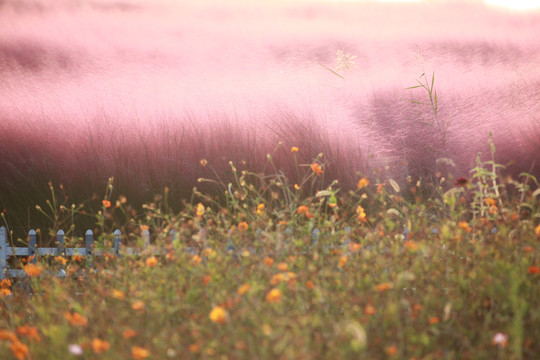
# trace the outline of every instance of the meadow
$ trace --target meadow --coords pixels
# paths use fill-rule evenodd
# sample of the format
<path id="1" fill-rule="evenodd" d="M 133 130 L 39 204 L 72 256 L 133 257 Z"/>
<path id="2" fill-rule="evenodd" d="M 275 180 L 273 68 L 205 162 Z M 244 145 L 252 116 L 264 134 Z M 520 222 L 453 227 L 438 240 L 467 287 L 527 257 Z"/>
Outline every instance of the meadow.
<path id="1" fill-rule="evenodd" d="M 55 246 L 56 231 L 63 229 L 68 247 L 83 246 L 85 231 L 94 230 L 96 249 L 110 249 L 115 228 L 122 231 L 122 247 L 139 247 L 140 255 L 66 256 L 12 257 L 8 266 L 24 270 L 25 278 L 8 278 L 0 282 L 0 358 L 5 359 L 276 359 L 537 359 L 540 355 L 540 261 L 540 192 L 539 188 L 540 114 L 540 13 L 509 12 L 475 3 L 379 4 L 302 1 L 76 1 L 0 1 L 0 225 L 7 227 L 10 244 L 26 245 L 28 230 L 37 229 L 39 246 Z M 150 231 L 152 245 L 144 247 L 143 232 Z"/>

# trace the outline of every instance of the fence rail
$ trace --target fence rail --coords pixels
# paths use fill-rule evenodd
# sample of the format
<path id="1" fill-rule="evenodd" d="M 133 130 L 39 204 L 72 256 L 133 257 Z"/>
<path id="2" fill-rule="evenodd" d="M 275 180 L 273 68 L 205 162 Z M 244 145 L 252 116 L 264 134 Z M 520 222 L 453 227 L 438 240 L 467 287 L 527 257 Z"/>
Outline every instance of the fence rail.
<path id="1" fill-rule="evenodd" d="M 36 264 L 38 256 L 64 256 L 68 257 L 77 255 L 82 256 L 102 256 L 106 254 L 110 254 L 119 257 L 123 254 L 128 255 L 137 255 L 141 253 L 141 249 L 129 247 L 121 248 L 121 234 L 120 230 L 115 230 L 113 234 L 113 247 L 109 249 L 100 248 L 94 249 L 94 233 L 90 230 L 86 231 L 84 238 L 85 240 L 85 247 L 78 247 L 74 248 L 66 247 L 64 241 L 65 234 L 63 230 L 57 231 L 57 247 L 37 247 L 37 235 L 35 230 L 30 230 L 28 234 L 28 247 L 13 247 L 9 245 L 8 240 L 7 228 L 3 226 L 0 229 L 0 280 L 9 277 L 25 277 L 24 271 L 19 269 L 10 269 L 8 262 L 9 257 L 16 256 L 27 256 L 32 257 L 28 262 Z M 150 234 L 147 229 L 142 232 L 143 243 L 146 248 L 150 245 Z M 171 243 L 175 238 L 175 231 L 171 230 L 170 234 L 171 238 Z M 188 251 L 193 252 L 193 248 L 187 248 Z M 155 253 L 161 253 L 159 250 Z"/>
<path id="2" fill-rule="evenodd" d="M 68 257 L 77 255 L 82 256 L 101 256 L 108 254 L 118 257 L 122 255 L 138 255 L 142 253 L 141 249 L 130 247 L 121 247 L 121 234 L 120 230 L 113 231 L 113 247 L 110 249 L 98 248 L 94 248 L 94 235 L 91 230 L 87 230 L 85 234 L 85 247 L 70 248 L 65 246 L 64 240 L 65 234 L 63 230 L 57 231 L 57 247 L 37 247 L 37 235 L 35 230 L 30 230 L 28 234 L 28 247 L 13 247 L 9 246 L 7 232 L 7 228 L 3 226 L 0 229 L 0 281 L 7 277 L 22 277 L 26 276 L 24 270 L 18 269 L 9 269 L 8 258 L 14 256 L 30 256 L 29 263 L 36 263 L 38 256 L 64 256 Z M 148 230 L 143 230 L 142 234 L 143 244 L 146 249 L 150 244 L 150 234 Z M 312 232 L 312 246 L 315 246 L 321 236 L 319 228 L 315 228 Z M 346 241 L 341 247 L 346 247 L 350 241 L 348 236 L 352 228 L 346 227 Z M 193 254 L 197 253 L 197 248 L 193 247 L 186 247 L 184 251 Z M 176 238 L 175 230 L 169 232 L 171 245 Z M 156 255 L 165 254 L 165 249 L 156 249 L 152 253 Z M 236 248 L 229 244 L 226 249 L 227 252 L 235 252 Z M 288 228 L 285 232 L 285 236 L 292 236 L 292 230 Z"/>

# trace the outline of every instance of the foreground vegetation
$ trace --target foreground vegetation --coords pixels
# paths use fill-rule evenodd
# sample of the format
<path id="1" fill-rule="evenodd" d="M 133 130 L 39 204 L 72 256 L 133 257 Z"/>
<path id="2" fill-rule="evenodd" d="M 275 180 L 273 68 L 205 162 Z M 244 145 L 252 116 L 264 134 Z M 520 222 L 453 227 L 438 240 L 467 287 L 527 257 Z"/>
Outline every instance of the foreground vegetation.
<path id="1" fill-rule="evenodd" d="M 113 228 L 121 228 L 127 235 L 123 241 L 132 246 L 142 243 L 140 232 L 150 230 L 154 244 L 139 256 L 63 257 L 40 258 L 35 266 L 22 257 L 13 266 L 23 267 L 27 275 L 25 279 L 5 279 L 0 286 L 0 351 L 3 359 L 62 359 L 76 357 L 91 359 L 181 359 L 185 358 L 218 359 L 256 358 L 301 359 L 353 358 L 384 359 L 532 359 L 540 356 L 540 263 L 538 259 L 540 235 L 539 192 L 535 177 L 525 174 L 519 179 L 501 179 L 496 161 L 478 161 L 469 178 L 454 179 L 438 172 L 430 184 L 410 181 L 406 188 L 390 179 L 379 183 L 359 175 L 356 190 L 341 194 L 337 183 L 323 186 L 326 166 L 322 155 L 306 166 L 297 163 L 298 148 L 292 147 L 291 156 L 302 181 L 292 185 L 276 168 L 272 176 L 240 171 L 230 162 L 234 181 L 224 184 L 216 172 L 216 179 L 199 179 L 219 187 L 222 197 L 206 195 L 196 190 L 181 212 L 170 211 L 167 190 L 144 208 L 144 217 L 136 216 L 123 196 L 114 196 L 112 178 L 103 199 L 103 209 L 95 215 L 99 247 L 109 247 Z M 52 199 L 46 209 L 38 209 L 52 219 L 50 235 L 82 208 L 59 205 L 52 186 Z M 71 246 L 81 242 L 73 227 L 66 231 Z M 64 268 L 67 277 L 51 276 Z M 168 235 L 172 228 L 178 235 L 171 242 Z M 203 158 L 201 166 L 209 166 Z"/>

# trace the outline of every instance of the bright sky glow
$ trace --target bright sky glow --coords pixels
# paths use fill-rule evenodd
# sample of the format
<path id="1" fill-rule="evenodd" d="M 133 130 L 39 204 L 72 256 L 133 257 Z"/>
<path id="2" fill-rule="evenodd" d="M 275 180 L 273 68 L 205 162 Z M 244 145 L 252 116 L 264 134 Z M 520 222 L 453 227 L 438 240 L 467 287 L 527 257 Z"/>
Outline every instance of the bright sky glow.
<path id="1" fill-rule="evenodd" d="M 497 6 L 504 7 L 515 10 L 525 10 L 540 9 L 540 0 L 485 0 L 486 4 Z"/>

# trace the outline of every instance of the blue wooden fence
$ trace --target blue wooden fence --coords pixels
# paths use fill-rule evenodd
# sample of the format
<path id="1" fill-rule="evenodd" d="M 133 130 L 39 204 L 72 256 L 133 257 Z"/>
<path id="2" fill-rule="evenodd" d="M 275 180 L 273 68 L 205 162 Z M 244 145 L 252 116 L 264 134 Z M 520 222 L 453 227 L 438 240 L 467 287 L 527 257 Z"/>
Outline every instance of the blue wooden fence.
<path id="1" fill-rule="evenodd" d="M 110 254 L 119 257 L 121 244 L 121 234 L 120 230 L 115 230 L 113 234 L 113 245 L 112 249 L 94 249 L 94 236 L 92 231 L 88 230 L 85 234 L 85 247 L 73 248 L 65 247 L 64 239 L 65 235 L 63 230 L 57 231 L 57 246 L 54 248 L 37 247 L 37 240 L 36 231 L 30 230 L 28 234 L 28 247 L 11 247 L 8 242 L 7 230 L 3 225 L 0 229 L 0 281 L 6 277 L 25 277 L 24 269 L 10 269 L 8 265 L 8 258 L 12 256 L 31 256 L 30 263 L 37 263 L 37 256 L 73 256 L 77 255 L 82 256 L 101 256 L 106 254 Z M 127 247 L 122 249 L 122 253 L 126 255 L 136 255 L 140 253 L 140 249 Z M 145 247 L 149 246 L 150 242 L 150 235 L 148 230 L 144 230 L 142 233 L 143 242 Z M 175 232 L 171 229 L 171 242 L 175 237 Z"/>
<path id="2" fill-rule="evenodd" d="M 137 255 L 141 253 L 141 249 L 129 247 L 125 247 L 121 249 L 121 234 L 120 230 L 115 230 L 113 234 L 113 245 L 112 249 L 94 249 L 94 233 L 89 229 L 85 234 L 85 247 L 75 248 L 71 248 L 65 247 L 64 240 L 65 234 L 63 230 L 57 231 L 57 246 L 54 248 L 47 248 L 37 247 L 37 236 L 36 231 L 30 230 L 28 234 L 28 247 L 10 247 L 8 241 L 7 230 L 3 225 L 0 229 L 0 280 L 9 277 L 22 277 L 26 276 L 24 270 L 20 269 L 10 269 L 8 265 L 8 258 L 12 256 L 31 256 L 30 263 L 37 263 L 37 256 L 73 256 L 77 255 L 82 256 L 101 256 L 108 254 L 120 257 L 121 254 L 128 255 Z M 150 244 L 150 234 L 148 230 L 142 232 L 143 245 L 146 249 Z M 315 228 L 312 232 L 312 246 L 315 246 L 319 239 L 321 234 L 319 229 Z M 339 247 L 346 248 L 350 240 L 348 239 L 351 228 L 347 226 L 346 230 L 346 242 Z M 194 255 L 197 251 L 197 248 L 187 247 L 183 250 Z M 227 253 L 236 252 L 235 246 L 231 244 L 226 247 Z M 171 243 L 176 239 L 176 233 L 172 229 L 169 234 Z M 165 249 L 157 248 L 153 254 L 165 254 Z M 288 228 L 285 232 L 285 236 L 289 237 L 292 236 L 292 230 Z M 250 252 L 256 251 L 252 248 Z M 328 246 L 324 246 L 328 250 Z"/>

